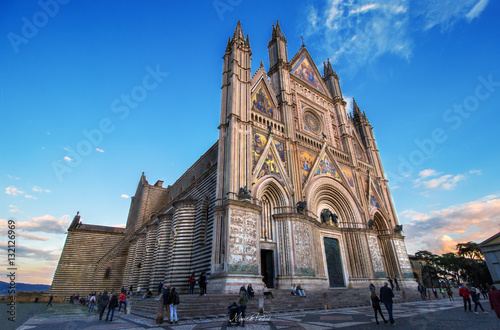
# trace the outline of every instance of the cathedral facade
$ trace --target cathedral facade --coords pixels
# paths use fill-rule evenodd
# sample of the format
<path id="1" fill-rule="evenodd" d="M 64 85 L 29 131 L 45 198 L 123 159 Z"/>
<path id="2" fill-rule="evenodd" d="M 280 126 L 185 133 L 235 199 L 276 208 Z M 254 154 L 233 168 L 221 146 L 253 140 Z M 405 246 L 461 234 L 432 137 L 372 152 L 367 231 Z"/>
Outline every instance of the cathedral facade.
<path id="1" fill-rule="evenodd" d="M 219 140 L 172 185 L 164 188 L 162 180 L 150 185 L 143 173 L 131 204 L 126 229 L 83 224 L 76 217 L 68 230 L 68 236 L 54 278 L 51 291 L 56 294 L 112 289 L 129 286 L 154 289 L 161 283 L 171 284 L 182 291 L 187 291 L 189 274 L 207 271 L 210 292 L 235 292 L 243 285 L 251 283 L 258 288 L 265 282 L 269 288 L 288 289 L 292 283 L 299 283 L 309 290 L 361 287 L 397 276 L 403 283 L 414 278 L 382 165 L 372 126 L 354 100 L 352 114 L 347 113 L 338 78 L 329 61 L 324 62 L 322 76 L 304 45 L 292 58 L 288 57 L 286 39 L 278 23 L 273 28 L 269 45 L 269 71 L 265 70 L 262 62 L 254 73 L 251 69 L 251 46 L 238 21 L 233 36 L 228 41 L 224 56 L 219 133 Z M 91 257 L 81 258 L 86 253 Z"/>

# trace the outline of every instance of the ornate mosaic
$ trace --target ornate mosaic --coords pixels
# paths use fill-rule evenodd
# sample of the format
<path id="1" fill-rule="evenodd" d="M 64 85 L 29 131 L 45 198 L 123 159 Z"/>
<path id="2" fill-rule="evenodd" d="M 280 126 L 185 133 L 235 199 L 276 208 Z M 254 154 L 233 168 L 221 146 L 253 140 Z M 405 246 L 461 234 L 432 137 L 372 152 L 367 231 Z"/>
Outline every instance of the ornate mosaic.
<path id="1" fill-rule="evenodd" d="M 306 151 L 302 151 L 299 156 L 301 172 L 302 174 L 302 183 L 306 183 L 305 182 L 316 160 L 317 156 L 312 154 Z"/>
<path id="2" fill-rule="evenodd" d="M 370 196 L 370 205 L 376 207 L 376 208 L 380 208 L 380 206 L 376 197 L 372 194 Z"/>
<path id="3" fill-rule="evenodd" d="M 316 74 L 314 69 L 305 55 L 304 54 L 300 60 L 297 63 L 292 70 L 292 74 L 299 78 L 311 86 L 315 88 L 323 93 L 325 93 L 324 89 L 320 82 L 320 78 Z"/>
<path id="4" fill-rule="evenodd" d="M 275 138 L 273 138 L 274 143 L 279 156 L 285 167 L 286 168 L 287 168 L 286 155 L 285 145 L 284 142 Z"/>
<path id="5" fill-rule="evenodd" d="M 355 188 L 354 180 L 353 175 L 351 169 L 343 166 L 341 166 L 342 171 L 349 185 L 353 188 Z"/>
<path id="6" fill-rule="evenodd" d="M 267 143 L 267 138 L 265 134 L 257 131 L 254 131 L 253 138 L 253 167 L 255 167 L 262 154 Z"/>
<path id="7" fill-rule="evenodd" d="M 252 110 L 273 117 L 276 112 L 276 110 L 271 101 L 271 97 L 267 90 L 263 82 L 261 82 L 257 90 L 252 96 Z"/>
<path id="8" fill-rule="evenodd" d="M 264 176 L 268 175 L 272 175 L 279 179 L 281 179 L 282 178 L 275 160 L 271 152 L 269 152 L 268 155 L 257 176 L 255 182 Z"/>
<path id="9" fill-rule="evenodd" d="M 316 170 L 316 175 L 327 175 L 334 178 L 340 182 L 342 182 L 341 178 L 338 173 L 333 164 L 330 160 L 326 154 L 325 154 L 321 160 L 320 160 L 317 171 Z"/>

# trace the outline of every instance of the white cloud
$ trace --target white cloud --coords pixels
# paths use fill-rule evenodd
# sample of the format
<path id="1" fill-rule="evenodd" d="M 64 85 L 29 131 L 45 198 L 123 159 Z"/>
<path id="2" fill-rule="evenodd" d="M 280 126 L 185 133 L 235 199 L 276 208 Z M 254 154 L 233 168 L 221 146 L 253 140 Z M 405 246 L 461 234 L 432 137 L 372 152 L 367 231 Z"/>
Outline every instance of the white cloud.
<path id="1" fill-rule="evenodd" d="M 440 174 L 435 171 L 436 170 L 430 169 L 426 169 L 419 172 L 419 176 L 422 178 L 426 178 L 430 176 L 434 176 Z"/>
<path id="2" fill-rule="evenodd" d="M 435 253 L 440 253 L 451 252 L 451 248 L 460 243 L 471 241 L 480 242 L 489 237 L 495 234 L 500 226 L 500 198 L 496 195 L 489 195 L 478 200 L 463 204 L 425 213 L 421 213 L 413 210 L 408 210 L 400 213 L 400 219 L 404 226 L 407 245 L 409 249 L 413 251 L 424 250 L 429 250 Z"/>
<path id="3" fill-rule="evenodd" d="M 324 0 L 318 4 L 310 6 L 307 13 L 308 24 L 304 26 L 304 33 L 312 44 L 325 51 L 324 57 L 332 57 L 332 62 L 347 71 L 354 71 L 361 65 L 365 65 L 382 55 L 391 54 L 408 61 L 412 55 L 413 41 L 412 33 L 416 31 L 424 31 L 440 25 L 442 32 L 451 29 L 455 23 L 461 20 L 471 21 L 484 11 L 489 1 L 485 0 L 421 0 L 412 2 L 405 0 L 352 0 L 348 1 L 334 0 Z"/>
<path id="4" fill-rule="evenodd" d="M 5 193 L 9 195 L 15 196 L 20 195 L 25 193 L 23 191 L 19 189 L 14 186 L 13 186 L 6 187 L 5 192 Z"/>
<path id="5" fill-rule="evenodd" d="M 64 159 L 65 160 L 68 162 L 71 162 L 73 159 L 67 156 L 65 156 Z"/>
<path id="6" fill-rule="evenodd" d="M 440 177 L 425 181 L 422 182 L 423 186 L 428 189 L 439 189 L 450 190 L 454 188 L 458 182 L 464 180 L 466 176 L 462 175 L 456 175 L 454 176 L 450 174 L 446 175 L 444 175 Z"/>
<path id="7" fill-rule="evenodd" d="M 13 176 L 9 175 L 6 176 L 10 179 L 16 180 L 20 180 L 20 178 L 18 177 Z"/>
<path id="8" fill-rule="evenodd" d="M 41 187 L 35 186 L 33 188 L 32 186 L 32 191 L 37 192 L 42 192 L 49 193 L 52 191 L 48 189 L 42 189 Z"/>
<path id="9" fill-rule="evenodd" d="M 121 197 L 126 199 L 130 198 L 130 196 L 126 194 L 122 194 Z"/>
<path id="10" fill-rule="evenodd" d="M 439 25 L 442 31 L 450 30 L 457 22 L 465 19 L 468 23 L 480 15 L 480 14 L 486 7 L 488 0 L 462 0 L 458 1 L 454 0 L 442 0 L 438 1 L 434 0 L 419 0 L 412 3 L 412 10 L 415 17 L 421 18 L 422 29 L 427 30 Z"/>
<path id="11" fill-rule="evenodd" d="M 101 148 L 96 148 L 96 152 L 97 151 L 101 153 L 104 153 L 104 150 L 100 149 Z"/>
<path id="12" fill-rule="evenodd" d="M 53 216 L 49 215 L 45 215 L 41 217 L 33 217 L 26 221 L 16 221 L 16 228 L 25 232 L 41 232 L 57 234 L 61 234 L 65 233 L 70 224 L 70 220 L 68 216 L 64 216 L 58 219 Z M 3 219 L 0 219 L 0 228 L 7 228 L 7 221 Z"/>
<path id="13" fill-rule="evenodd" d="M 26 198 L 31 199 L 38 199 L 38 198 L 28 194 L 27 194 L 23 196 Z"/>
<path id="14" fill-rule="evenodd" d="M 468 22 L 472 21 L 475 18 L 479 16 L 486 7 L 487 3 L 488 5 L 489 0 L 480 0 L 465 16 Z"/>
<path id="15" fill-rule="evenodd" d="M 474 170 L 470 170 L 469 173 L 472 174 L 476 174 L 480 175 L 482 174 L 482 170 L 478 170 L 472 169 Z"/>

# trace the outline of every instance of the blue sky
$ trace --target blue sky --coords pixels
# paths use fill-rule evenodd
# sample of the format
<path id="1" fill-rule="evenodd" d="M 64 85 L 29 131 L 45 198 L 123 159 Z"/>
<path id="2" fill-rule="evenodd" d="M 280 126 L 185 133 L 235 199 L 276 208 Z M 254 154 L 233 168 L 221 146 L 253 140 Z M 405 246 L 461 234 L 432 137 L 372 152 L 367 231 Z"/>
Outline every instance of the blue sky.
<path id="1" fill-rule="evenodd" d="M 43 0 L 18 2 L 5 1 L 0 4 L 0 209 L 0 233 L 6 237 L 6 220 L 17 220 L 17 252 L 20 268 L 18 282 L 50 284 L 65 238 L 65 231 L 76 211 L 80 211 L 83 223 L 125 225 L 129 205 L 143 170 L 151 184 L 161 179 L 170 185 L 218 139 L 222 58 L 228 37 L 232 36 L 237 20 L 241 20 L 244 33 L 249 34 L 253 55 L 252 71 L 257 70 L 261 59 L 268 70 L 267 44 L 277 18 L 288 41 L 289 59 L 300 49 L 301 37 L 322 73 L 322 62 L 329 57 L 340 78 L 343 96 L 352 105 L 352 96 L 367 115 L 374 129 L 400 222 L 404 224 L 409 254 L 423 248 L 438 252 L 449 251 L 454 244 L 471 240 L 480 241 L 498 232 L 500 222 L 499 151 L 496 125 L 499 119 L 500 87 L 499 3 L 487 0 L 441 1 L 257 1 L 229 0 L 194 2 L 151 1 L 92 2 Z"/>

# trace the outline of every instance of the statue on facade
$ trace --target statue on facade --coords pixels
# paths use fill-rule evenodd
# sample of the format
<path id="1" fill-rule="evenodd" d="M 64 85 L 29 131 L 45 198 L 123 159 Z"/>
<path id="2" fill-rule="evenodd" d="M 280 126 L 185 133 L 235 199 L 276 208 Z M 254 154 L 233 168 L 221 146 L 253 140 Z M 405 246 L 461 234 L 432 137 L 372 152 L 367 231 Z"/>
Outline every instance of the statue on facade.
<path id="1" fill-rule="evenodd" d="M 299 201 L 297 204 L 297 211 L 298 213 L 302 213 L 306 210 L 307 206 L 307 202 L 305 201 Z"/>
<path id="2" fill-rule="evenodd" d="M 250 192 L 247 187 L 246 185 L 245 187 L 241 187 L 239 190 L 238 197 L 241 199 L 246 200 L 250 200 L 251 198 Z"/>
<path id="3" fill-rule="evenodd" d="M 397 234 L 401 234 L 403 230 L 403 226 L 402 224 L 400 225 L 396 225 L 394 228 L 394 232 Z"/>
<path id="4" fill-rule="evenodd" d="M 368 224 L 367 224 L 369 229 L 374 229 L 375 225 L 375 221 L 372 219 L 371 218 L 368 222 Z"/>
<path id="5" fill-rule="evenodd" d="M 321 220 L 322 223 L 326 223 L 331 220 L 332 214 L 332 212 L 330 210 L 326 209 L 324 209 L 321 214 Z"/>
<path id="6" fill-rule="evenodd" d="M 338 216 L 335 214 L 333 214 L 332 217 L 333 224 L 336 226 L 338 226 Z"/>
<path id="7" fill-rule="evenodd" d="M 75 229 L 79 226 L 80 222 L 80 220 L 79 211 L 78 211 L 73 220 L 69 228 L 71 229 Z"/>

